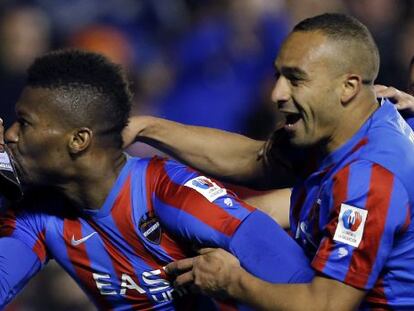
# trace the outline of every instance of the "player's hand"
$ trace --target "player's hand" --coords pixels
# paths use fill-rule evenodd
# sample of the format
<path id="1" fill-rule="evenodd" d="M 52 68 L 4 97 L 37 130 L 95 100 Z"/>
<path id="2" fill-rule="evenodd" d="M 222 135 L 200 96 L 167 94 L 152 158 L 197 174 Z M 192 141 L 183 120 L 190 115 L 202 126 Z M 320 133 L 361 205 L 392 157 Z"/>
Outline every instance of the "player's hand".
<path id="1" fill-rule="evenodd" d="M 200 250 L 200 255 L 196 257 L 177 261 L 166 266 L 167 273 L 178 275 L 175 281 L 176 286 L 180 287 L 185 286 L 195 288 L 205 294 L 219 298 L 225 298 L 229 297 L 229 290 L 233 280 L 232 276 L 241 268 L 238 259 L 231 254 L 222 249 L 216 249 L 206 248 Z"/>
<path id="2" fill-rule="evenodd" d="M 389 98 L 394 102 L 397 109 L 399 110 L 403 110 L 413 115 L 414 115 L 414 96 L 399 90 L 393 87 L 389 87 L 382 85 L 375 85 L 374 88 L 377 97 L 384 97 Z"/>
<path id="3" fill-rule="evenodd" d="M 140 134 L 146 127 L 149 120 L 151 120 L 151 117 L 145 116 L 133 116 L 131 117 L 130 117 L 127 125 L 124 129 L 122 133 L 123 143 L 123 148 L 127 148 L 128 147 L 135 142 L 140 140 Z"/>

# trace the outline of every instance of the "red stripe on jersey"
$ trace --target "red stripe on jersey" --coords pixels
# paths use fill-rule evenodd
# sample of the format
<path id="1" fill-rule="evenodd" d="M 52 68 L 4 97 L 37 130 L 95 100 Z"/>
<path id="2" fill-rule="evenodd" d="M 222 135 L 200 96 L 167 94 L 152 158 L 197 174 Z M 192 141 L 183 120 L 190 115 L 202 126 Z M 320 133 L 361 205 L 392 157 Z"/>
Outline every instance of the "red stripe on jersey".
<path id="1" fill-rule="evenodd" d="M 15 213 L 11 210 L 10 209 L 5 212 L 0 214 L 0 236 L 5 237 L 11 236 L 13 233 L 16 227 L 16 218 Z"/>
<path id="2" fill-rule="evenodd" d="M 355 287 L 364 288 L 371 273 L 381 241 L 381 239 L 387 218 L 388 211 L 393 185 L 394 178 L 393 174 L 378 164 L 373 164 L 367 200 L 365 208 L 368 212 L 363 235 L 360 245 L 353 252 L 352 258 L 345 282 Z"/>
<path id="3" fill-rule="evenodd" d="M 134 250 L 137 256 L 144 260 L 145 262 L 155 270 L 160 268 L 167 263 L 160 260 L 155 256 L 152 256 L 145 247 L 135 232 L 135 228 L 131 206 L 131 177 L 129 176 L 116 200 L 112 209 L 112 216 L 117 227 L 124 239 Z M 183 249 L 174 241 L 166 232 L 162 232 L 161 245 L 173 259 L 181 259 L 187 257 Z M 160 277 L 168 280 L 168 278 L 165 272 L 161 269 Z"/>
<path id="4" fill-rule="evenodd" d="M 318 249 L 317 254 L 315 258 L 318 259 L 312 262 L 312 266 L 318 271 L 322 272 L 327 261 L 334 246 L 333 243 L 333 238 L 338 222 L 341 204 L 346 200 L 348 191 L 348 182 L 350 170 L 350 166 L 348 165 L 336 174 L 333 179 L 333 188 L 332 190 L 334 202 L 329 218 L 331 219 L 325 228 L 328 233 L 328 237 L 323 239 Z"/>
<path id="5" fill-rule="evenodd" d="M 411 212 L 409 204 L 407 204 L 407 211 L 405 223 L 404 223 L 399 232 L 402 233 L 406 232 L 406 231 L 411 223 Z"/>
<path id="6" fill-rule="evenodd" d="M 152 181 L 152 183 L 157 185 L 155 192 L 159 199 L 167 204 L 184 211 L 189 214 L 195 217 L 204 223 L 225 235 L 232 236 L 240 224 L 240 220 L 227 213 L 221 208 L 210 202 L 199 193 L 191 188 L 177 184 L 172 181 L 163 166 L 156 182 Z M 150 161 L 156 165 L 160 165 L 160 162 L 156 162 Z"/>
<path id="7" fill-rule="evenodd" d="M 237 311 L 238 309 L 236 303 L 232 302 L 226 302 L 218 300 L 214 300 L 217 305 L 218 310 L 221 311 Z"/>
<path id="8" fill-rule="evenodd" d="M 106 250 L 109 256 L 119 281 L 122 282 L 122 274 L 127 274 L 137 285 L 141 284 L 135 273 L 135 270 L 133 266 L 126 256 L 112 243 L 106 232 L 101 229 L 93 220 L 89 219 L 88 218 L 88 222 L 99 235 L 103 242 Z M 130 303 L 132 309 L 139 310 L 152 310 L 153 304 L 149 300 L 146 294 L 141 294 L 136 290 L 132 289 L 128 289 L 124 296 L 126 300 Z M 125 206 L 120 207 L 125 209 Z M 135 249 L 135 245 L 130 245 L 133 246 Z"/>
<path id="9" fill-rule="evenodd" d="M 166 159 L 161 159 L 155 156 L 149 163 L 147 167 L 146 174 L 146 185 L 147 207 L 148 212 L 150 215 L 154 215 L 153 201 L 152 198 L 154 191 L 155 186 L 159 182 L 160 178 Z M 178 243 L 163 229 L 160 245 L 168 254 L 172 259 L 177 260 L 182 259 L 195 254 L 189 247 L 186 243 Z"/>
<path id="10" fill-rule="evenodd" d="M 351 153 L 354 153 L 355 152 L 363 146 L 367 144 L 368 143 L 368 139 L 369 138 L 365 137 L 362 139 L 352 148 Z"/>
<path id="11" fill-rule="evenodd" d="M 387 299 L 385 295 L 384 288 L 384 283 L 383 276 L 382 276 L 377 279 L 377 280 L 373 288 L 367 294 L 364 300 L 368 305 L 371 311 L 372 310 L 382 310 L 387 309 Z"/>
<path id="12" fill-rule="evenodd" d="M 87 253 L 85 243 L 75 246 L 71 245 L 72 236 L 76 239 L 81 239 L 82 237 L 81 223 L 77 220 L 65 219 L 63 227 L 63 234 L 68 256 L 80 281 L 84 286 L 95 301 L 98 307 L 103 310 L 111 310 L 112 308 L 109 302 L 105 300 L 104 296 L 101 295 L 93 278 L 89 257 Z"/>
<path id="13" fill-rule="evenodd" d="M 37 240 L 34 246 L 33 245 L 33 250 L 37 255 L 41 262 L 44 263 L 46 259 L 46 254 L 45 235 L 45 230 L 41 230 L 43 231 L 39 232 Z"/>
<path id="14" fill-rule="evenodd" d="M 161 176 L 161 169 L 164 165 L 166 161 L 166 159 L 162 159 L 158 157 L 154 157 L 149 161 L 146 172 L 146 191 L 147 205 L 147 209 L 150 215 L 154 215 L 153 200 L 152 201 L 155 186 L 158 183 Z"/>
<path id="15" fill-rule="evenodd" d="M 112 208 L 111 214 L 116 225 L 123 238 L 127 243 L 127 244 L 131 245 L 138 257 L 142 258 L 146 263 L 154 269 L 158 269 L 160 266 L 162 267 L 164 263 L 151 256 L 142 243 L 136 234 L 135 227 L 133 219 L 133 215 L 131 207 L 132 202 L 131 201 L 132 198 L 131 193 L 131 176 L 128 177 L 116 199 Z"/>

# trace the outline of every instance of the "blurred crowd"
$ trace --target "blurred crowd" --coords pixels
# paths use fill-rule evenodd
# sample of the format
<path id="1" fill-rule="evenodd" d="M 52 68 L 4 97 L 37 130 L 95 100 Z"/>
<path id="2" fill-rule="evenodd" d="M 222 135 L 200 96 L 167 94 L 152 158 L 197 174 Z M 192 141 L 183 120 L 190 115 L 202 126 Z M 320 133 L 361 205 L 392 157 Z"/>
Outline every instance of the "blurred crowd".
<path id="1" fill-rule="evenodd" d="M 273 61 L 279 47 L 287 33 L 295 23 L 304 18 L 325 12 L 343 12 L 352 14 L 366 24 L 373 34 L 381 52 L 381 70 L 377 82 L 405 89 L 408 72 L 408 64 L 414 52 L 414 0 L 300 0 L 126 0 L 0 0 L 0 91 L 1 97 L 0 114 L 7 128 L 14 121 L 14 106 L 25 80 L 25 70 L 35 57 L 53 49 L 64 48 L 79 48 L 102 53 L 126 67 L 134 88 L 134 113 L 155 115 L 189 124 L 202 125 L 241 133 L 254 138 L 264 139 L 272 131 L 275 115 L 269 96 L 273 80 Z M 67 276 L 54 264 L 49 264 L 47 268 L 33 280 L 8 310 L 94 310 L 87 299 Z M 141 144 L 131 146 L 130 152 L 140 156 L 152 155 L 155 151 Z"/>

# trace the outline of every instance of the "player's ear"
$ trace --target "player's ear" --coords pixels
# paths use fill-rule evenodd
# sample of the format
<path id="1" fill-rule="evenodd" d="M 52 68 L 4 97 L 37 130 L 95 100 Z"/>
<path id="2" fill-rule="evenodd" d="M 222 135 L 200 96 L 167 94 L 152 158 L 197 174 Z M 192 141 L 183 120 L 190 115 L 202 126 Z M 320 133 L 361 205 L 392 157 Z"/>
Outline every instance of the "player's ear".
<path id="1" fill-rule="evenodd" d="M 70 133 L 69 138 L 68 145 L 68 149 L 71 154 L 77 154 L 87 149 L 90 144 L 91 144 L 93 135 L 93 131 L 90 129 L 86 127 L 82 127 L 74 130 Z"/>
<path id="2" fill-rule="evenodd" d="M 362 81 L 362 77 L 356 74 L 349 74 L 347 75 L 346 75 L 342 85 L 341 102 L 345 105 L 351 101 L 359 92 L 361 88 Z"/>

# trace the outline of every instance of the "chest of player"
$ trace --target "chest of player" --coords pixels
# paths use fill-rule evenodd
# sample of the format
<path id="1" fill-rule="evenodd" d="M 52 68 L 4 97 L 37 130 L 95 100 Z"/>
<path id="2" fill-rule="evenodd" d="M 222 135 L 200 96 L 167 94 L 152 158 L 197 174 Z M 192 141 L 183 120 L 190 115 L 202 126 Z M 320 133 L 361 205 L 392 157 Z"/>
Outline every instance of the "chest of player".
<path id="1" fill-rule="evenodd" d="M 173 289 L 168 277 L 163 269 L 166 264 L 176 259 L 182 258 L 186 255 L 183 249 L 169 238 L 168 234 L 161 229 L 155 220 L 140 228 L 138 223 L 126 221 L 119 223 L 110 216 L 98 219 L 59 219 L 49 226 L 46 235 L 46 243 L 50 254 L 94 299 L 96 303 L 102 307 L 107 308 L 107 304 L 128 306 L 133 309 L 141 309 L 157 305 L 167 309 L 172 306 L 173 298 Z M 166 240 L 168 244 L 165 248 Z"/>
<path id="2" fill-rule="evenodd" d="M 334 170 L 327 169 L 313 174 L 302 183 L 294 188 L 292 194 L 291 202 L 290 225 L 292 234 L 295 239 L 303 248 L 309 256 L 313 257 L 318 249 L 321 240 L 323 236 L 323 231 L 329 220 L 329 215 L 333 205 L 332 189 L 333 183 L 332 177 Z"/>

